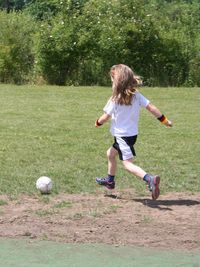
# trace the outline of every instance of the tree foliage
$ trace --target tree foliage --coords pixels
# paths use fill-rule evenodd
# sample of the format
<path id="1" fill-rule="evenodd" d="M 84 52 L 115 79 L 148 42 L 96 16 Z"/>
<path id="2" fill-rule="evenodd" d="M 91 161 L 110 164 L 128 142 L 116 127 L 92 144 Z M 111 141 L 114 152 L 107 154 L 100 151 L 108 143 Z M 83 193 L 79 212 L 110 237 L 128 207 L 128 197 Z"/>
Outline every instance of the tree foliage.
<path id="1" fill-rule="evenodd" d="M 0 12 L 0 66 L 0 82 L 9 83 L 11 82 L 19 84 L 29 80 L 29 77 L 28 77 L 34 63 L 34 56 L 32 51 L 33 41 L 33 37 L 32 35 L 35 31 L 35 26 L 34 22 L 32 18 L 20 13 L 18 14 L 12 13 L 8 15 L 4 12 Z"/>
<path id="2" fill-rule="evenodd" d="M 3 37 L 0 48 L 0 67 L 1 73 L 5 72 L 5 62 L 21 62 L 24 77 L 34 71 L 34 77 L 42 76 L 49 84 L 98 84 L 107 85 L 109 78 L 107 74 L 113 64 L 123 63 L 128 65 L 144 78 L 144 84 L 148 85 L 173 86 L 187 85 L 194 86 L 200 86 L 200 79 L 199 75 L 200 67 L 200 4 L 198 0 L 177 0 L 173 1 L 167 0 L 89 0 L 31 0 L 23 1 L 19 0 L 5 1 L 0 0 L 0 7 L 8 10 L 8 2 L 10 13 L 2 12 L 3 22 L 2 26 L 11 24 L 11 18 L 16 20 L 16 24 L 20 23 L 17 17 L 22 16 L 23 20 L 18 31 L 26 32 L 24 40 L 19 33 L 18 40 L 20 50 L 11 58 L 11 49 L 16 43 L 16 36 L 10 38 L 6 37 L 6 30 L 11 35 L 7 26 L 0 27 L 0 33 Z M 14 80 L 13 76 L 17 77 L 13 67 L 13 71 L 7 71 L 6 77 L 11 77 L 5 79 L 5 74 L 0 76 L 1 81 Z M 28 64 L 23 58 L 20 49 L 27 52 Z M 36 28 L 32 25 L 38 24 Z"/>

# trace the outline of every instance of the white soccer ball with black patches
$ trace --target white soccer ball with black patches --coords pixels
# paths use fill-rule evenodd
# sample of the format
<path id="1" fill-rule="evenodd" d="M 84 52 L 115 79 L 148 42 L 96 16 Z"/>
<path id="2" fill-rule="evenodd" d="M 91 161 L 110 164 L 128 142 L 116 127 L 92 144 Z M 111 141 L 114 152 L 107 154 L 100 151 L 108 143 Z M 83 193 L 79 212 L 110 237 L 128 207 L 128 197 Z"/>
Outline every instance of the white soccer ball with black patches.
<path id="1" fill-rule="evenodd" d="M 46 176 L 41 176 L 36 182 L 36 188 L 43 194 L 49 194 L 51 192 L 53 185 L 51 178 L 50 178 Z"/>

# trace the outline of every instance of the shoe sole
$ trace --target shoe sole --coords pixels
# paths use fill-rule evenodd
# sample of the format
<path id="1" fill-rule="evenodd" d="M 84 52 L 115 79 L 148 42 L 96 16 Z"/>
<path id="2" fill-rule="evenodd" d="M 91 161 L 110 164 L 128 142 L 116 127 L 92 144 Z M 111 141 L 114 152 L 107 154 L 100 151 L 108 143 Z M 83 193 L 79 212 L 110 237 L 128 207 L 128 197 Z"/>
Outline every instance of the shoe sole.
<path id="1" fill-rule="evenodd" d="M 114 189 L 115 187 L 115 183 L 113 186 L 112 182 L 110 185 L 109 183 L 105 184 L 101 183 L 96 180 L 97 184 L 101 186 L 103 186 L 110 190 Z"/>
<path id="2" fill-rule="evenodd" d="M 112 190 L 116 187 L 114 185 L 114 187 L 109 185 L 109 184 L 105 185 L 104 185 L 107 189 Z"/>
<path id="3" fill-rule="evenodd" d="M 152 192 L 152 199 L 155 200 L 159 197 L 160 193 L 159 185 L 160 183 L 160 177 L 159 176 L 155 176 L 154 178 L 154 182 L 155 188 L 154 192 Z"/>

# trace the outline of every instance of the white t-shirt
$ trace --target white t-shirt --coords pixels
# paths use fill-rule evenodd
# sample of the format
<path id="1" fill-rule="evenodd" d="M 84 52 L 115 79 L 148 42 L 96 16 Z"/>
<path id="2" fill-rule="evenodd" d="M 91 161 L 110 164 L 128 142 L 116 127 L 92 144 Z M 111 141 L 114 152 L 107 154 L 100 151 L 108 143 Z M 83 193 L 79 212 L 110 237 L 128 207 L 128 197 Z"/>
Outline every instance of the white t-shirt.
<path id="1" fill-rule="evenodd" d="M 142 107 L 147 107 L 147 105 L 151 102 L 140 93 L 138 92 L 137 91 L 133 97 L 131 105 L 120 105 L 116 103 L 111 99 L 109 100 L 103 110 L 106 113 L 112 117 L 110 131 L 113 136 L 125 137 L 137 135 L 138 133 L 138 125 L 140 109 Z"/>

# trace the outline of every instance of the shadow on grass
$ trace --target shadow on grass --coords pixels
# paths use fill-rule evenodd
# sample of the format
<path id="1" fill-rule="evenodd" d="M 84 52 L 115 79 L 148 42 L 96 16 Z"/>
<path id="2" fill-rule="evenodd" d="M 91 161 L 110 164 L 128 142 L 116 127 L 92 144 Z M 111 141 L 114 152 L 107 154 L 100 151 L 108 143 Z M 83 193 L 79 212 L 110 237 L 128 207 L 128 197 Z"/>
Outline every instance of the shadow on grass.
<path id="1" fill-rule="evenodd" d="M 200 201 L 188 199 L 183 199 L 157 200 L 148 199 L 140 198 L 133 198 L 128 200 L 136 202 L 142 203 L 145 206 L 147 206 L 151 208 L 156 208 L 160 210 L 171 210 L 173 209 L 169 207 L 172 206 L 189 206 L 200 205 Z M 114 194 L 105 194 L 105 197 L 109 197 L 114 199 L 118 199 L 127 200 L 129 199 L 118 196 Z"/>

